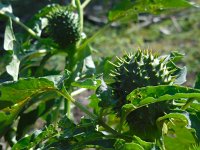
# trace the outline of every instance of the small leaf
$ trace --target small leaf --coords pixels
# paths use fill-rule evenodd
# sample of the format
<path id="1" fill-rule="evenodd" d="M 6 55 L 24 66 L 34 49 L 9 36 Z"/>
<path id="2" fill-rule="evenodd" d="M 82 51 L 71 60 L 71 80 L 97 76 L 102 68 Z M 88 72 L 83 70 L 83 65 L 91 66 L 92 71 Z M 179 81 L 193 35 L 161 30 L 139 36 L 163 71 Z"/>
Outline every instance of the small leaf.
<path id="1" fill-rule="evenodd" d="M 6 70 L 8 73 L 9 74 L 12 76 L 14 81 L 17 81 L 18 80 L 18 76 L 19 72 L 20 61 L 17 57 L 16 55 L 13 55 L 12 61 L 6 66 Z"/>
<path id="2" fill-rule="evenodd" d="M 81 88 L 85 88 L 93 90 L 96 90 L 101 84 L 101 80 L 99 79 L 85 79 L 85 80 L 73 82 L 72 85 L 73 86 L 80 87 Z"/>
<path id="3" fill-rule="evenodd" d="M 158 118 L 157 120 L 157 124 L 158 123 L 162 121 L 170 119 L 169 120 L 171 119 L 169 118 L 177 119 L 178 120 L 179 119 L 185 126 L 189 124 L 188 120 L 185 116 L 185 115 L 178 113 L 169 113 L 171 114 L 167 114 L 163 116 Z"/>
<path id="4" fill-rule="evenodd" d="M 100 110 L 100 109 L 99 105 L 98 105 L 100 101 L 98 97 L 94 94 L 89 97 L 90 101 L 89 105 L 92 109 L 93 107 L 93 110 L 95 114 L 99 114 Z"/>
<path id="5" fill-rule="evenodd" d="M 11 5 L 7 5 L 0 3 L 0 11 L 3 12 L 8 12 L 12 13 L 12 9 Z M 1 14 L 1 13 L 0 12 L 0 14 Z"/>
<path id="6" fill-rule="evenodd" d="M 144 150 L 144 148 L 140 145 L 136 143 L 132 142 L 131 143 L 127 143 L 123 140 L 122 139 L 118 139 L 115 143 L 114 146 L 116 150 Z"/>
<path id="7" fill-rule="evenodd" d="M 122 126 L 125 121 L 128 114 L 133 111 L 136 107 L 132 104 L 126 104 L 124 105 L 123 106 L 121 112 L 122 112 L 121 115 L 121 122 L 120 122 Z"/>
<path id="8" fill-rule="evenodd" d="M 10 19 L 8 19 L 8 22 L 6 26 L 4 38 L 4 49 L 7 50 L 15 50 L 17 46 L 17 42 L 13 31 L 12 24 L 12 20 Z"/>
<path id="9" fill-rule="evenodd" d="M 179 71 L 175 81 L 174 80 L 174 84 L 176 84 L 180 85 L 186 82 L 187 70 L 187 68 L 185 67 L 181 68 L 179 68 Z"/>
<path id="10" fill-rule="evenodd" d="M 83 65 L 82 72 L 83 74 L 92 75 L 95 73 L 96 69 L 95 70 L 95 65 L 93 61 L 91 54 L 90 56 L 87 56 L 83 61 Z"/>

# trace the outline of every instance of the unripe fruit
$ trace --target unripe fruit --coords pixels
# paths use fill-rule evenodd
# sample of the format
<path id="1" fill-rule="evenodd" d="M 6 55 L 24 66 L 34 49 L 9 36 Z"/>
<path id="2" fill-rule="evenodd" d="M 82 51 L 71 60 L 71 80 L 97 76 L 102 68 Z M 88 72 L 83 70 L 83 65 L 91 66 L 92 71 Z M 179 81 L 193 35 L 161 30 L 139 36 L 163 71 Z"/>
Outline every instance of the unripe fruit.
<path id="1" fill-rule="evenodd" d="M 118 58 L 118 60 L 114 65 L 114 69 L 111 74 L 115 82 L 110 85 L 114 92 L 115 99 L 117 99 L 117 103 L 115 109 L 115 110 L 120 116 L 122 106 L 130 102 L 126 102 L 126 96 L 131 93 L 135 89 L 147 86 L 168 85 L 173 84 L 176 78 L 175 71 L 177 70 L 174 68 L 170 68 L 167 66 L 168 60 L 167 62 L 164 58 L 160 58 L 154 55 L 149 51 L 143 51 L 139 50 L 137 53 L 133 54 L 126 55 L 122 58 Z M 169 111 L 168 105 L 163 104 L 166 102 L 160 102 L 143 107 L 131 112 L 127 117 L 127 121 L 132 132 L 137 135 L 143 138 L 148 137 L 153 137 L 157 136 L 156 129 L 157 129 L 156 124 L 156 119 L 161 116 L 163 116 L 165 112 Z M 152 133 L 154 134 L 152 136 L 148 135 Z"/>
<path id="2" fill-rule="evenodd" d="M 63 6 L 56 5 L 54 9 L 49 13 L 48 18 L 48 22 L 47 31 L 52 39 L 62 48 L 67 48 L 70 46 L 75 46 L 77 42 L 78 42 L 80 38 L 80 34 L 79 23 L 78 15 L 70 10 Z"/>

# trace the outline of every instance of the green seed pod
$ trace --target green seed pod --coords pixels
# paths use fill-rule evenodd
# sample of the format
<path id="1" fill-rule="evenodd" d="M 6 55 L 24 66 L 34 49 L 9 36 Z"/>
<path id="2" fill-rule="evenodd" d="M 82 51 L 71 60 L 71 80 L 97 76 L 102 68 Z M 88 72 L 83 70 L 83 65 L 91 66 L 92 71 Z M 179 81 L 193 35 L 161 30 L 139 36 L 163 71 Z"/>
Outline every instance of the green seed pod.
<path id="1" fill-rule="evenodd" d="M 114 65 L 114 69 L 111 74 L 115 82 L 110 85 L 114 91 L 114 95 L 117 100 L 116 109 L 115 107 L 116 112 L 120 115 L 122 106 L 128 103 L 126 100 L 126 96 L 135 89 L 142 87 L 149 86 L 164 85 L 168 85 L 173 84 L 176 78 L 175 71 L 177 70 L 174 68 L 169 68 L 167 65 L 168 61 L 164 58 L 160 58 L 152 54 L 151 51 L 143 51 L 139 50 L 137 53 L 133 54 L 126 55 L 122 58 L 118 58 L 118 60 Z M 155 132 L 157 128 L 156 125 L 156 119 L 161 116 L 163 116 L 165 112 L 169 111 L 168 105 L 163 104 L 166 102 L 159 103 L 153 104 L 137 109 L 129 114 L 126 119 L 131 130 L 135 134 L 147 140 L 146 137 L 150 137 L 149 133 L 153 133 L 152 137 L 155 137 L 157 133 Z"/>
<path id="2" fill-rule="evenodd" d="M 67 48 L 70 46 L 75 46 L 77 42 L 78 42 L 80 38 L 80 34 L 79 23 L 78 15 L 67 8 L 63 6 L 57 5 L 56 5 L 54 9 L 50 12 L 47 18 L 48 18 L 48 22 L 47 31 L 52 39 L 62 48 Z"/>

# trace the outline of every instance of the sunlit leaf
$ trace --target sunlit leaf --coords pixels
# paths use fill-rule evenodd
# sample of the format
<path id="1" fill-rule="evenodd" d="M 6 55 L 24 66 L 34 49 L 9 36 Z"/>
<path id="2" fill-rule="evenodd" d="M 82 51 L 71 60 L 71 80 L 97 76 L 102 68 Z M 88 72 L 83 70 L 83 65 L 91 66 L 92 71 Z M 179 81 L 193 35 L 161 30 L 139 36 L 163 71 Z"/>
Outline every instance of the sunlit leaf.
<path id="1" fill-rule="evenodd" d="M 182 114 L 175 114 L 171 113 L 173 114 L 168 114 L 158 119 L 160 121 L 164 121 L 166 126 L 167 126 L 167 131 L 166 129 L 164 134 L 163 132 L 163 136 L 165 148 L 170 150 L 175 148 L 176 149 L 189 149 L 192 145 L 196 145 L 197 144 L 197 140 L 196 138 L 194 129 L 193 129 L 187 126 L 189 125 L 187 121 L 186 122 L 187 118 Z"/>
<path id="2" fill-rule="evenodd" d="M 80 87 L 81 88 L 85 88 L 93 90 L 96 90 L 101 84 L 101 80 L 97 79 L 85 79 L 85 80 L 73 82 L 72 85 L 73 86 Z"/>
<path id="3" fill-rule="evenodd" d="M 199 99 L 200 97 L 200 90 L 187 87 L 179 86 L 159 85 L 161 86 L 149 86 L 141 88 L 139 88 L 133 91 L 127 96 L 127 100 L 131 101 L 132 104 L 138 107 L 140 107 L 151 103 L 155 103 L 157 102 L 170 100 L 184 98 L 195 98 Z"/>
<path id="4" fill-rule="evenodd" d="M 144 1 L 138 0 L 122 0 L 124 1 L 120 1 L 118 5 L 117 5 L 109 12 L 109 16 L 108 17 L 110 21 L 113 21 L 129 15 L 137 14 L 142 13 L 158 13 L 164 11 L 162 10 L 173 9 L 190 7 L 192 6 L 192 4 L 185 0 L 175 0 L 177 1 L 169 0 L 142 0 Z"/>
<path id="5" fill-rule="evenodd" d="M 20 101 L 18 104 L 11 106 L 13 107 L 7 107 L 3 109 L 0 110 L 0 125 L 1 123 L 0 128 L 0 137 L 6 132 L 9 127 L 13 122 L 14 118 L 15 120 L 16 118 L 19 113 L 23 108 L 27 102 L 26 100 L 22 100 L 24 101 Z"/>

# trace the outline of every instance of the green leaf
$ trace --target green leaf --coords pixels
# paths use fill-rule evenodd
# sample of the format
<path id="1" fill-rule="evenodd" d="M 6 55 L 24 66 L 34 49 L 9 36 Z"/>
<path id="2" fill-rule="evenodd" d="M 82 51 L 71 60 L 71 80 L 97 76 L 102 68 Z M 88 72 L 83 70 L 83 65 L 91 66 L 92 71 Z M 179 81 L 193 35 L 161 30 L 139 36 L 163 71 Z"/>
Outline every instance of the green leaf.
<path id="1" fill-rule="evenodd" d="M 2 12 L 6 12 L 4 11 L 12 13 L 12 9 L 11 5 L 7 5 L 0 3 L 0 11 Z"/>
<path id="2" fill-rule="evenodd" d="M 164 10 L 171 9 L 184 8 L 192 6 L 192 4 L 185 0 L 175 0 L 177 1 L 171 0 L 134 0 L 124 0 L 120 2 L 119 3 L 119 4 L 114 7 L 109 13 L 109 15 L 108 17 L 110 21 L 113 21 L 119 19 L 123 17 L 128 17 L 126 16 L 136 14 L 143 13 L 158 13 Z"/>
<path id="3" fill-rule="evenodd" d="M 51 125 L 47 127 L 42 131 L 41 130 L 37 130 L 32 134 L 23 138 L 16 143 L 12 148 L 12 150 L 24 150 L 33 148 L 43 141 L 44 141 L 49 138 L 57 134 L 58 132 L 54 126 L 52 125 Z"/>
<path id="4" fill-rule="evenodd" d="M 27 101 L 25 100 L 22 101 L 15 105 L 14 106 L 5 108 L 0 110 L 0 125 L 1 123 L 0 128 L 0 137 L 4 134 L 12 123 L 15 118 L 16 120 L 16 118 L 19 113 L 23 108 L 25 105 Z"/>
<path id="5" fill-rule="evenodd" d="M 93 90 L 96 90 L 101 84 L 101 80 L 99 79 L 85 79 L 85 80 L 73 82 L 72 85 L 73 86 L 80 87 L 81 88 L 85 88 Z"/>
<path id="6" fill-rule="evenodd" d="M 21 79 L 16 82 L 6 82 L 2 84 L 0 84 L 0 110 L 5 108 L 8 107 L 9 107 L 18 103 L 25 100 L 27 101 L 33 96 L 47 91 L 56 90 L 54 87 L 54 83 L 44 78 L 29 78 L 27 79 Z"/>
<path id="7" fill-rule="evenodd" d="M 95 70 L 95 65 L 93 61 L 91 54 L 90 56 L 87 56 L 83 61 L 83 65 L 82 72 L 83 74 L 92 75 L 95 73 L 96 69 Z"/>
<path id="8" fill-rule="evenodd" d="M 19 72 L 20 61 L 17 57 L 17 56 L 13 54 L 12 59 L 12 61 L 6 66 L 6 70 L 8 73 L 9 74 L 12 76 L 14 81 L 17 81 L 18 80 L 18 76 Z"/>
<path id="9" fill-rule="evenodd" d="M 121 1 L 116 7 L 115 5 L 115 8 L 110 11 L 108 17 L 109 20 L 112 21 L 116 20 L 127 15 L 129 15 L 129 13 L 132 13 L 130 12 L 137 14 L 136 10 L 135 12 L 133 8 L 133 3 L 129 0 L 125 0 Z"/>
<path id="10" fill-rule="evenodd" d="M 4 49 L 7 50 L 15 50 L 16 48 L 17 42 L 13 31 L 12 24 L 12 20 L 10 19 L 8 19 L 8 22 L 6 26 L 4 37 Z"/>
<path id="11" fill-rule="evenodd" d="M 39 78 L 37 79 L 31 78 L 27 79 L 20 79 L 19 81 L 15 82 L 8 82 L 1 84 L 0 85 L 0 113 L 1 117 L 0 122 L 3 122 L 0 128 L 0 135 L 3 133 L 6 128 L 10 125 L 27 102 L 34 96 L 38 94 L 49 91 L 55 91 L 54 83 L 44 78 Z M 11 106 L 11 110 L 10 108 Z"/>
<path id="12" fill-rule="evenodd" d="M 4 41 L 4 49 L 7 50 L 11 50 L 13 51 L 12 60 L 6 67 L 6 71 L 12 76 L 14 81 L 17 81 L 18 79 L 19 68 L 20 62 L 17 56 L 19 50 L 19 46 L 14 34 L 12 26 L 12 21 L 9 17 L 5 32 Z"/>
<path id="13" fill-rule="evenodd" d="M 166 149 L 172 150 L 175 149 L 188 149 L 192 146 L 196 145 L 197 140 L 195 135 L 195 131 L 189 127 L 187 126 L 189 125 L 186 120 L 188 119 L 183 114 L 179 114 L 175 113 L 176 114 L 171 113 L 173 114 L 168 114 L 158 119 L 160 121 L 164 121 L 165 130 L 163 130 L 163 141 Z"/>
<path id="14" fill-rule="evenodd" d="M 189 114 L 189 118 L 191 122 L 191 128 L 195 129 L 196 133 L 196 137 L 197 135 L 199 142 L 200 140 L 200 127 L 199 129 L 200 125 L 200 111 L 199 111 L 195 113 L 194 112 Z"/>
<path id="15" fill-rule="evenodd" d="M 185 117 L 185 115 L 178 113 L 169 113 L 171 114 L 167 114 L 163 116 L 158 118 L 157 121 L 157 123 L 159 123 L 163 121 L 163 120 L 167 120 L 171 118 L 175 119 L 179 120 L 178 119 L 184 124 L 182 125 L 186 125 L 185 126 L 189 124 L 188 120 L 189 119 Z"/>
<path id="16" fill-rule="evenodd" d="M 136 108 L 133 104 L 127 104 L 123 105 L 122 109 L 121 113 L 122 112 L 121 114 L 121 118 L 120 123 L 122 127 L 123 124 L 126 120 L 127 115 L 131 112 Z"/>
<path id="17" fill-rule="evenodd" d="M 141 88 L 139 88 L 133 91 L 127 96 L 127 100 L 131 101 L 132 104 L 137 107 L 141 107 L 148 104 L 163 101 L 171 100 L 175 99 L 188 98 L 197 98 L 197 101 L 200 97 L 200 90 L 187 87 L 179 86 L 161 85 L 159 86 L 149 86 Z"/>
<path id="18" fill-rule="evenodd" d="M 93 107 L 93 110 L 95 114 L 99 114 L 100 110 L 100 109 L 99 105 L 98 105 L 100 101 L 98 97 L 94 94 L 89 97 L 90 101 L 89 105 L 92 109 Z"/>
<path id="19" fill-rule="evenodd" d="M 147 142 L 140 139 L 139 137 L 135 136 L 134 137 L 134 142 L 138 144 L 144 148 L 146 150 L 152 150 L 155 145 L 156 144 L 150 143 L 152 142 Z"/>
<path id="20" fill-rule="evenodd" d="M 178 68 L 178 71 L 177 76 L 174 82 L 174 84 L 180 85 L 186 82 L 187 68 L 185 67 L 181 68 Z"/>
<path id="21" fill-rule="evenodd" d="M 123 140 L 122 139 L 118 139 L 115 143 L 114 146 L 116 150 L 145 150 L 142 146 L 138 144 L 133 142 L 129 143 L 127 143 Z"/>
<path id="22" fill-rule="evenodd" d="M 77 56 L 75 62 L 78 62 L 83 61 L 83 60 L 91 55 L 91 47 L 89 45 L 85 45 L 84 47 L 77 52 Z"/>
<path id="23" fill-rule="evenodd" d="M 185 55 L 185 54 L 180 53 L 176 51 L 172 51 L 174 52 L 171 52 L 169 56 L 170 58 L 169 59 L 173 62 L 177 62 L 181 60 Z"/>
<path id="24" fill-rule="evenodd" d="M 114 103 L 115 105 L 115 102 L 113 98 L 112 89 L 108 86 L 106 84 L 102 78 L 101 84 L 96 91 L 96 94 L 99 99 L 100 99 L 99 106 L 104 108 L 108 108 L 113 106 Z"/>

